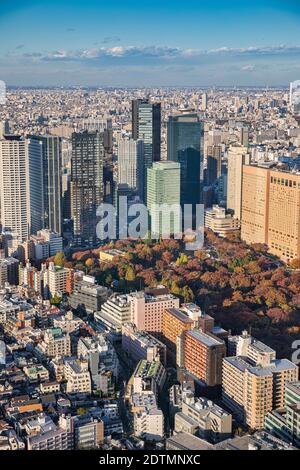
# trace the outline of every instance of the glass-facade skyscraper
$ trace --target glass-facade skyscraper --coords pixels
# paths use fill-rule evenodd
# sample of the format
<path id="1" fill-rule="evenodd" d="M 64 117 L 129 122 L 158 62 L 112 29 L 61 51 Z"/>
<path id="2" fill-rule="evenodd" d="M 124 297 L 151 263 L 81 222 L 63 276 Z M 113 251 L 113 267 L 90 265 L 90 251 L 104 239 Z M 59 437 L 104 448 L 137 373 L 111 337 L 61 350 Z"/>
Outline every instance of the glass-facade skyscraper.
<path id="1" fill-rule="evenodd" d="M 74 223 L 74 243 L 78 246 L 93 246 L 96 242 L 96 234 L 97 218 L 96 214 L 98 206 L 103 202 L 103 171 L 104 149 L 104 137 L 102 132 L 90 132 L 86 131 L 81 133 L 73 133 L 72 138 L 71 180 L 71 213 Z"/>
<path id="2" fill-rule="evenodd" d="M 147 191 L 146 187 L 147 185 L 147 169 L 151 167 L 153 162 L 160 161 L 161 145 L 161 103 L 151 103 L 147 100 L 141 100 L 139 99 L 132 102 L 132 135 L 135 140 L 139 139 L 144 141 L 144 192 L 143 197 L 146 198 Z"/>
<path id="3" fill-rule="evenodd" d="M 36 173 L 37 167 L 40 163 L 42 177 L 39 177 L 36 182 L 32 179 L 31 186 L 33 187 L 35 183 L 38 199 L 43 208 L 43 218 L 42 227 L 36 229 L 46 228 L 59 234 L 62 234 L 62 156 L 61 141 L 60 137 L 44 135 L 46 136 L 29 136 L 29 147 L 33 149 L 39 144 L 42 152 L 42 159 L 39 163 L 37 158 L 33 159 L 29 163 L 31 168 L 30 172 L 32 175 Z"/>
<path id="4" fill-rule="evenodd" d="M 180 114 L 180 115 L 169 116 L 167 132 L 168 131 L 167 141 L 168 147 L 168 160 L 180 163 L 181 169 L 180 187 L 181 189 L 181 204 L 199 204 L 202 200 L 203 172 L 203 126 L 197 114 Z"/>
<path id="5" fill-rule="evenodd" d="M 147 208 L 148 208 L 151 220 L 151 229 L 153 236 L 157 236 L 157 237 L 169 234 L 175 234 L 181 232 L 180 199 L 180 164 L 175 162 L 165 161 L 153 163 L 152 168 L 148 169 L 147 176 Z M 167 212 L 163 215 L 160 210 L 160 205 L 164 205 L 169 208 L 170 212 L 169 215 Z"/>

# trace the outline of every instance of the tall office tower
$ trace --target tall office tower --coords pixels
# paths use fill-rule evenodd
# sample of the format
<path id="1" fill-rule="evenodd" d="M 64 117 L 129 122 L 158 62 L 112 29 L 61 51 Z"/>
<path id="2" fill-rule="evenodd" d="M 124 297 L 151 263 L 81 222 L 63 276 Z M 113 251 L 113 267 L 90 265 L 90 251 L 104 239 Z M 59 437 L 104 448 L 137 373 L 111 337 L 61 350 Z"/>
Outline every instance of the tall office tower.
<path id="1" fill-rule="evenodd" d="M 99 118 L 94 118 L 84 119 L 79 122 L 77 128 L 78 132 L 84 131 L 93 132 L 97 132 L 103 133 L 104 156 L 103 163 L 103 198 L 104 202 L 112 204 L 113 202 L 114 181 L 113 174 L 113 135 L 112 120 L 109 116 L 104 116 Z"/>
<path id="2" fill-rule="evenodd" d="M 136 141 L 139 137 L 138 124 L 139 126 L 139 107 L 143 100 L 141 99 L 134 99 L 136 100 L 132 100 L 132 138 Z M 145 99 L 144 102 L 149 102 L 146 100 Z"/>
<path id="3" fill-rule="evenodd" d="M 143 184 L 144 152 L 144 142 L 141 140 L 120 140 L 118 147 L 118 184 L 127 184 L 133 191 L 137 191 L 142 198 L 144 185 Z"/>
<path id="4" fill-rule="evenodd" d="M 242 175 L 243 165 L 250 163 L 250 156 L 246 147 L 240 146 L 230 146 L 228 153 L 228 166 L 227 189 L 227 209 L 234 211 L 235 218 L 241 220 L 241 212 L 242 190 Z"/>
<path id="5" fill-rule="evenodd" d="M 201 107 L 202 111 L 206 111 L 207 110 L 208 98 L 207 93 L 203 93 L 202 96 L 202 102 Z"/>
<path id="6" fill-rule="evenodd" d="M 55 233 L 61 234 L 62 230 L 62 157 L 61 140 L 59 137 L 45 135 L 47 136 L 29 136 L 29 154 L 33 157 L 29 159 L 30 173 L 30 191 L 36 193 L 36 201 L 35 206 L 37 211 L 38 203 L 42 209 L 42 226 L 36 229 L 39 215 L 38 213 L 35 214 L 36 223 L 32 228 L 32 234 L 41 228 L 46 228 Z M 40 146 L 42 153 L 42 157 L 40 163 L 38 163 L 38 146 Z M 41 176 L 38 174 L 41 170 Z"/>
<path id="7" fill-rule="evenodd" d="M 290 87 L 290 105 L 291 109 L 294 114 L 300 114 L 300 80 L 296 80 L 298 81 L 291 82 Z"/>
<path id="8" fill-rule="evenodd" d="M 97 219 L 96 212 L 98 207 L 103 201 L 103 164 L 104 152 L 103 133 L 86 131 L 82 133 L 73 133 L 72 138 L 71 182 L 71 213 L 74 223 L 74 241 L 76 245 L 93 246 L 96 241 L 96 231 Z"/>
<path id="9" fill-rule="evenodd" d="M 239 129 L 239 141 L 242 146 L 247 147 L 249 146 L 249 128 L 244 126 Z"/>
<path id="10" fill-rule="evenodd" d="M 45 227 L 45 211 L 44 188 L 44 174 L 42 142 L 38 139 L 30 137 L 26 142 L 26 147 L 28 158 L 27 163 L 28 167 L 29 197 L 30 223 L 30 234 L 36 234 L 37 232 Z"/>
<path id="11" fill-rule="evenodd" d="M 151 220 L 151 227 L 152 235 L 157 237 L 165 235 L 177 234 L 181 232 L 180 195 L 180 164 L 175 162 L 168 161 L 164 162 L 155 162 L 152 168 L 148 168 L 147 183 L 147 206 Z M 162 209 L 161 205 L 164 205 L 165 213 L 162 215 Z"/>
<path id="12" fill-rule="evenodd" d="M 167 130 L 168 160 L 181 163 L 181 204 L 199 204 L 202 199 L 203 167 L 203 154 L 202 150 L 203 142 L 203 127 L 197 114 L 182 114 L 169 117 Z"/>
<path id="13" fill-rule="evenodd" d="M 222 172 L 222 146 L 220 145 L 211 145 L 207 147 L 207 160 L 206 181 L 206 185 L 210 185 L 214 184 L 217 179 L 221 176 Z"/>
<path id="14" fill-rule="evenodd" d="M 161 103 L 151 103 L 147 100 L 137 100 L 132 102 L 132 129 L 133 137 L 135 140 L 139 139 L 144 141 L 144 173 L 143 177 L 144 189 L 144 199 L 146 199 L 147 191 L 147 169 L 151 167 L 153 162 L 160 161 L 161 151 Z"/>
<path id="15" fill-rule="evenodd" d="M 244 166 L 243 173 L 242 210 L 241 235 L 242 239 L 249 243 L 263 243 L 268 245 L 270 252 L 285 261 L 289 261 L 300 257 L 300 215 L 299 211 L 300 199 L 300 175 L 289 172 L 261 166 Z"/>
<path id="16" fill-rule="evenodd" d="M 28 176 L 28 153 L 26 141 L 19 136 L 5 136 L 3 140 L 0 140 L 0 184 L 1 220 L 3 229 L 12 232 L 20 242 L 26 241 L 29 237 L 30 217 L 29 179 Z"/>
<path id="17" fill-rule="evenodd" d="M 6 120 L 2 121 L 0 121 L 0 139 L 3 139 L 5 135 L 9 135 L 10 133 L 9 122 Z"/>
<path id="18" fill-rule="evenodd" d="M 62 174 L 62 214 L 64 219 L 70 219 L 71 217 L 71 188 L 70 190 L 71 184 L 71 175 L 69 169 L 68 170 L 64 170 Z"/>

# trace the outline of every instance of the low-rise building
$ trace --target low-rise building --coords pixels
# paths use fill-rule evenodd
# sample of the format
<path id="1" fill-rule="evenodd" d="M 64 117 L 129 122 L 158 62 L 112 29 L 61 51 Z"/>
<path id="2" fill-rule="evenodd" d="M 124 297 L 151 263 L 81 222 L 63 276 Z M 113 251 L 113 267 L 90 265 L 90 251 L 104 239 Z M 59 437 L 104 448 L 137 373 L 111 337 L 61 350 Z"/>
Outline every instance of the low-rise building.
<path id="1" fill-rule="evenodd" d="M 64 373 L 65 378 L 67 381 L 67 385 L 66 389 L 67 393 L 83 393 L 90 394 L 92 390 L 91 379 L 87 361 L 83 360 L 71 360 L 65 360 Z"/>
<path id="2" fill-rule="evenodd" d="M 130 323 L 126 323 L 122 328 L 122 348 L 128 355 L 132 360 L 137 362 L 144 359 L 151 362 L 151 361 L 158 360 L 165 366 L 166 364 L 166 345 L 152 335 L 146 332 L 139 331 L 134 324 Z"/>
<path id="3" fill-rule="evenodd" d="M 213 207 L 205 210 L 205 227 L 211 230 L 217 234 L 222 237 L 226 237 L 229 233 L 237 232 L 240 228 L 240 219 L 234 218 L 232 214 L 227 213 L 225 208 L 214 205 Z"/>

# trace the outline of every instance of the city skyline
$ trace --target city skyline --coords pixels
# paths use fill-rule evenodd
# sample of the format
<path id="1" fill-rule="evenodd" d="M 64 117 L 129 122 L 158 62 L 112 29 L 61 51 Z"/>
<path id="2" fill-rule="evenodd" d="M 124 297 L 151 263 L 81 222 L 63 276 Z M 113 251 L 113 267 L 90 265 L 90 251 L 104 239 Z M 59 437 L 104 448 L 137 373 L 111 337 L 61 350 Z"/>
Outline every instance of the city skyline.
<path id="1" fill-rule="evenodd" d="M 69 86 L 73 85 L 90 86 L 131 86 L 136 87 L 159 86 L 198 86 L 202 85 L 231 86 L 237 85 L 248 86 L 284 85 L 299 77 L 300 44 L 297 36 L 300 20 L 300 7 L 297 1 L 264 0 L 242 5 L 235 0 L 219 2 L 210 5 L 192 0 L 182 6 L 179 2 L 164 2 L 163 7 L 158 1 L 139 3 L 131 0 L 124 5 L 117 0 L 113 6 L 91 0 L 85 1 L 44 2 L 32 1 L 11 3 L 4 0 L 1 5 L 0 24 L 2 36 L 0 47 L 0 62 L 1 78 L 10 86 Z"/>

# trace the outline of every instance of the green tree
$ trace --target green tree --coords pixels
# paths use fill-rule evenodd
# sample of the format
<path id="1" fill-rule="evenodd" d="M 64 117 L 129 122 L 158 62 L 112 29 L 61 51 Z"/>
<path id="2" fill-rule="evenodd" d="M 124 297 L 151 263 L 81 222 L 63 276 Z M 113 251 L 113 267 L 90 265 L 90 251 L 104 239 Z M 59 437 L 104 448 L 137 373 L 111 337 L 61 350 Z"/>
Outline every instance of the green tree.
<path id="1" fill-rule="evenodd" d="M 129 282 L 134 282 L 136 278 L 135 273 L 133 267 L 129 266 L 126 271 L 125 278 L 126 281 Z"/>
<path id="2" fill-rule="evenodd" d="M 51 302 L 51 305 L 58 306 L 59 306 L 62 300 L 62 298 L 56 294 L 51 298 L 50 304 Z"/>
<path id="3" fill-rule="evenodd" d="M 113 281 L 113 278 L 111 274 L 108 274 L 105 278 L 105 284 L 109 286 L 110 286 Z"/>
<path id="4" fill-rule="evenodd" d="M 181 253 L 176 262 L 177 267 L 178 266 L 181 266 L 187 264 L 188 262 L 188 256 L 186 254 L 182 253 Z"/>
<path id="5" fill-rule="evenodd" d="M 195 298 L 194 294 L 192 290 L 188 285 L 184 286 L 182 290 L 182 295 L 184 299 L 184 302 L 187 303 L 194 302 Z"/>
<path id="6" fill-rule="evenodd" d="M 64 266 L 66 262 L 67 261 L 65 256 L 63 252 L 57 252 L 54 258 L 54 262 L 55 266 L 57 266 L 64 267 Z"/>

